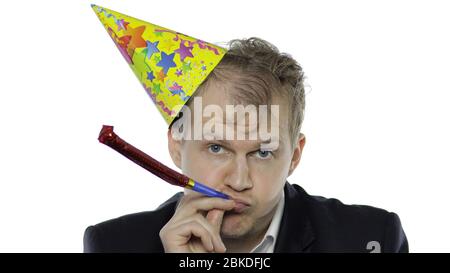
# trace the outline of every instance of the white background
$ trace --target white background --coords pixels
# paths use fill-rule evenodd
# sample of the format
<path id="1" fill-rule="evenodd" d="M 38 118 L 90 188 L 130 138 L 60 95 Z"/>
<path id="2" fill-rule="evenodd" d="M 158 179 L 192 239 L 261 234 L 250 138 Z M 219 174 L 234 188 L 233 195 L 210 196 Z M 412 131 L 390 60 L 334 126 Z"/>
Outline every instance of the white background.
<path id="1" fill-rule="evenodd" d="M 302 65 L 308 78 L 307 106 L 303 132 L 307 139 L 301 164 L 288 181 L 302 185 L 310 194 L 337 198 L 348 204 L 366 204 L 384 208 L 399 214 L 413 252 L 441 252 L 450 250 L 449 194 L 450 116 L 450 6 L 444 1 L 232 1 L 111 1 L 98 0 L 96 4 L 214 43 L 222 43 L 234 38 L 257 36 L 273 43 L 282 51 L 292 54 Z M 89 225 L 126 214 L 153 209 L 179 189 L 165 184 L 96 140 L 102 124 L 112 124 L 121 137 L 174 168 L 167 150 L 166 125 L 91 9 L 89 1 L 1 1 L 0 57 L 0 252 L 81 252 L 84 229 Z"/>

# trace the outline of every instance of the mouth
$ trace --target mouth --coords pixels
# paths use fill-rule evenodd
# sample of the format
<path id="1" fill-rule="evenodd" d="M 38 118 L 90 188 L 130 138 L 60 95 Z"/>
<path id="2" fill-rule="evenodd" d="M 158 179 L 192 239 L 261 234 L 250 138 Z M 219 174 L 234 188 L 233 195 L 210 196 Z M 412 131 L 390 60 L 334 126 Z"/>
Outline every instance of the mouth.
<path id="1" fill-rule="evenodd" d="M 236 213 L 241 213 L 247 210 L 250 206 L 247 204 L 239 202 L 236 201 L 235 207 L 234 207 L 232 211 Z"/>
<path id="2" fill-rule="evenodd" d="M 229 197 L 235 201 L 235 205 L 232 211 L 230 212 L 238 213 L 242 213 L 249 209 L 250 207 L 250 202 L 243 200 L 243 199 L 231 196 Z"/>

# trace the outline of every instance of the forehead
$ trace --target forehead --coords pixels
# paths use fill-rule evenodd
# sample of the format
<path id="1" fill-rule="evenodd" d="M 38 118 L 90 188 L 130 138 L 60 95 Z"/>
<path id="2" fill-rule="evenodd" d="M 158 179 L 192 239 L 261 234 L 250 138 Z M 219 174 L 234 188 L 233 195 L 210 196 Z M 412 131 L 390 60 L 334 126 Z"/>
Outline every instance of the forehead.
<path id="1" fill-rule="evenodd" d="M 267 102 L 261 102 L 264 95 L 259 95 L 255 88 L 250 87 L 255 84 L 245 81 L 243 85 L 240 79 L 238 84 L 231 77 L 230 80 L 211 80 L 204 86 L 201 88 L 203 89 L 197 97 L 202 97 L 204 105 L 218 105 L 225 108 L 225 105 L 255 105 L 256 107 L 260 104 L 267 104 Z M 288 106 L 286 99 L 279 94 L 276 90 L 271 90 L 271 100 L 270 104 L 277 105 L 286 110 Z M 288 114 L 285 110 L 283 114 Z M 242 99 L 243 97 L 247 97 L 246 99 Z M 256 99 L 252 99 L 253 96 Z"/>
<path id="2" fill-rule="evenodd" d="M 288 103 L 284 98 L 277 94 L 273 93 L 269 105 L 265 104 L 268 113 L 261 112 L 265 109 L 258 104 L 246 103 L 241 103 L 236 100 L 236 96 L 241 92 L 245 92 L 245 88 L 235 88 L 234 85 L 223 81 L 210 81 L 204 88 L 198 98 L 201 98 L 203 115 L 202 119 L 203 123 L 210 122 L 221 124 L 225 127 L 233 127 L 237 130 L 244 130 L 247 135 L 263 126 L 268 130 L 277 129 L 279 133 L 280 140 L 284 140 L 289 136 L 288 123 Z M 215 113 L 213 109 L 220 109 L 223 116 L 212 114 L 205 116 L 205 113 L 211 112 Z M 245 115 L 230 114 L 230 110 L 237 110 L 244 110 Z M 250 118 L 250 112 L 257 118 Z M 259 118 L 260 114 L 267 117 L 265 118 Z M 193 110 L 193 115 L 199 113 Z M 277 108 L 277 111 L 270 110 Z"/>

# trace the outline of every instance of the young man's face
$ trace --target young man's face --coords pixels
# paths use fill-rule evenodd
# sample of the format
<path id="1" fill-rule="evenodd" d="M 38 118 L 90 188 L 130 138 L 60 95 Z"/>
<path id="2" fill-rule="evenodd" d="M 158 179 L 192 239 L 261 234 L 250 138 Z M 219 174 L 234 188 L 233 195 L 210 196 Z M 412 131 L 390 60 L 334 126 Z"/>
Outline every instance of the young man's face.
<path id="1" fill-rule="evenodd" d="M 279 117 L 275 118 L 276 123 L 269 126 L 272 130 L 276 127 L 279 131 L 279 139 L 278 148 L 271 153 L 260 149 L 261 139 L 249 140 L 247 136 L 245 140 L 239 140 L 235 138 L 231 140 L 193 140 L 175 141 L 169 131 L 169 148 L 175 164 L 188 176 L 195 180 L 205 184 L 229 195 L 234 199 L 242 202 L 238 210 L 226 212 L 222 221 L 221 234 L 223 238 L 233 238 L 237 239 L 246 236 L 256 235 L 267 227 L 272 218 L 277 204 L 280 199 L 286 179 L 296 167 L 299 162 L 305 139 L 302 135 L 292 150 L 288 124 L 288 109 L 287 104 L 282 98 L 274 97 L 271 104 L 279 105 Z M 225 105 L 233 104 L 230 98 L 230 92 L 225 85 L 211 82 L 203 93 L 202 100 L 203 108 L 209 105 L 219 105 L 225 114 Z M 229 122 L 224 119 L 215 121 L 223 125 L 224 131 Z M 203 118 L 204 125 L 212 117 Z M 250 133 L 247 129 L 253 126 L 246 126 L 246 133 Z M 194 194 L 189 191 L 185 194 Z M 237 123 L 232 123 L 233 127 Z"/>

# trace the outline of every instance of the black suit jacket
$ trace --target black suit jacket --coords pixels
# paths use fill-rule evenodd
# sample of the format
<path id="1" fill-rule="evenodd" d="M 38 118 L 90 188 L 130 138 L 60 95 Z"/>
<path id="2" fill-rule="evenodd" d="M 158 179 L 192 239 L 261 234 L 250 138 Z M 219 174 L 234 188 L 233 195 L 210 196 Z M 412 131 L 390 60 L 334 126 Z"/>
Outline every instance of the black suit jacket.
<path id="1" fill-rule="evenodd" d="M 274 252 L 370 252 L 374 251 L 389 252 L 408 252 L 408 242 L 401 225 L 399 217 L 394 213 L 368 206 L 354 205 L 345 205 L 338 200 L 309 195 L 298 185 L 292 185 L 287 182 L 284 188 L 285 196 L 285 206 Z M 167 223 L 174 213 L 178 201 L 183 194 L 179 192 L 153 211 L 133 214 L 110 220 L 87 228 L 84 235 L 84 252 L 165 252 L 159 237 L 159 230 Z"/>

